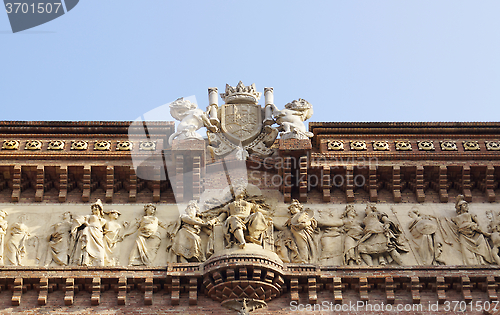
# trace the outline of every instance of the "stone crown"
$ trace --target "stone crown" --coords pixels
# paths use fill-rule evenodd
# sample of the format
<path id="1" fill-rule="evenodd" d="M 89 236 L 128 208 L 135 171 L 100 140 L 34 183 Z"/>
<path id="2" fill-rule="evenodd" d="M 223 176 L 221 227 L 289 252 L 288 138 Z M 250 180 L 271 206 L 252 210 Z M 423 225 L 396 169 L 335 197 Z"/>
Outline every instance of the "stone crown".
<path id="1" fill-rule="evenodd" d="M 261 93 L 256 91 L 255 83 L 249 86 L 245 86 L 241 81 L 240 81 L 235 88 L 226 83 L 225 93 L 220 94 L 221 98 L 225 101 L 226 104 L 249 103 L 257 104 L 261 96 Z"/>

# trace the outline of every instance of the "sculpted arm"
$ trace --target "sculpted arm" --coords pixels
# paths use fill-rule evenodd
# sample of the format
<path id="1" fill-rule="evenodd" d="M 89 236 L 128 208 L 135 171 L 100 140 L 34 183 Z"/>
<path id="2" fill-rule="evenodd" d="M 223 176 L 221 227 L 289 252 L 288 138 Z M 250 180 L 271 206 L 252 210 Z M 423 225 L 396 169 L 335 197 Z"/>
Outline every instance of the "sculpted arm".
<path id="1" fill-rule="evenodd" d="M 141 220 L 140 219 L 136 219 L 136 222 L 132 225 L 129 227 L 128 231 L 125 232 L 121 238 L 122 239 L 136 232 L 139 228 Z"/>

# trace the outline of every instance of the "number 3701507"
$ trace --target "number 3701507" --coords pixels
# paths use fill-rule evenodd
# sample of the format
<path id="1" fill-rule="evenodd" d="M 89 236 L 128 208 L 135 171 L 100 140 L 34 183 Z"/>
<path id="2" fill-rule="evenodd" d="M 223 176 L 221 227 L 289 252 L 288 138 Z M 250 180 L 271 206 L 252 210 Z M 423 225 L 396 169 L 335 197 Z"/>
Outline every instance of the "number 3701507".
<path id="1" fill-rule="evenodd" d="M 13 13 L 17 14 L 20 13 L 37 13 L 41 14 L 46 13 L 50 14 L 51 13 L 57 13 L 61 6 L 61 2 L 57 3 L 38 3 L 36 6 L 34 3 L 30 4 L 26 3 L 6 3 L 6 10 L 8 14 Z"/>
<path id="2" fill-rule="evenodd" d="M 493 302 L 485 301 L 477 301 L 474 303 L 471 301 L 468 303 L 464 301 L 444 301 L 444 311 L 462 312 L 471 311 L 497 311 L 498 307 L 499 301 L 491 301 Z"/>

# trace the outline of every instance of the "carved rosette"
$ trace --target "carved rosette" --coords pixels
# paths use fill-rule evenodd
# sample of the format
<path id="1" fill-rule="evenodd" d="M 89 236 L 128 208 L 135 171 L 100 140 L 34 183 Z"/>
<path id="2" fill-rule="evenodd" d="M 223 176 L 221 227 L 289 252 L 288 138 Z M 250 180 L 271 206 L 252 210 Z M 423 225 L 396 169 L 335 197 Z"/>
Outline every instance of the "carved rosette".
<path id="1" fill-rule="evenodd" d="M 279 296 L 285 291 L 285 285 L 283 275 L 283 267 L 282 263 L 263 255 L 250 254 L 244 255 L 241 254 L 237 255 L 227 255 L 214 257 L 203 264 L 204 276 L 203 284 L 204 290 L 204 294 L 216 301 L 220 302 L 224 306 L 236 310 L 244 309 L 248 312 L 267 305 L 266 303 Z"/>

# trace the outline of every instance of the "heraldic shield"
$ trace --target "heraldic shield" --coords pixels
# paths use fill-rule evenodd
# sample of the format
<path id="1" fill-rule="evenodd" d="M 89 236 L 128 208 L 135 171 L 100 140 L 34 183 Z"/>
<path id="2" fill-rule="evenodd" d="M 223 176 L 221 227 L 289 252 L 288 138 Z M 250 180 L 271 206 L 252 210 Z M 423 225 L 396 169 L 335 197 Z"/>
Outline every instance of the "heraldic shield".
<path id="1" fill-rule="evenodd" d="M 260 105 L 256 104 L 225 104 L 221 106 L 220 112 L 221 120 L 221 128 L 227 138 L 236 144 L 240 143 L 244 146 L 253 141 L 261 133 L 262 127 L 262 109 Z"/>

